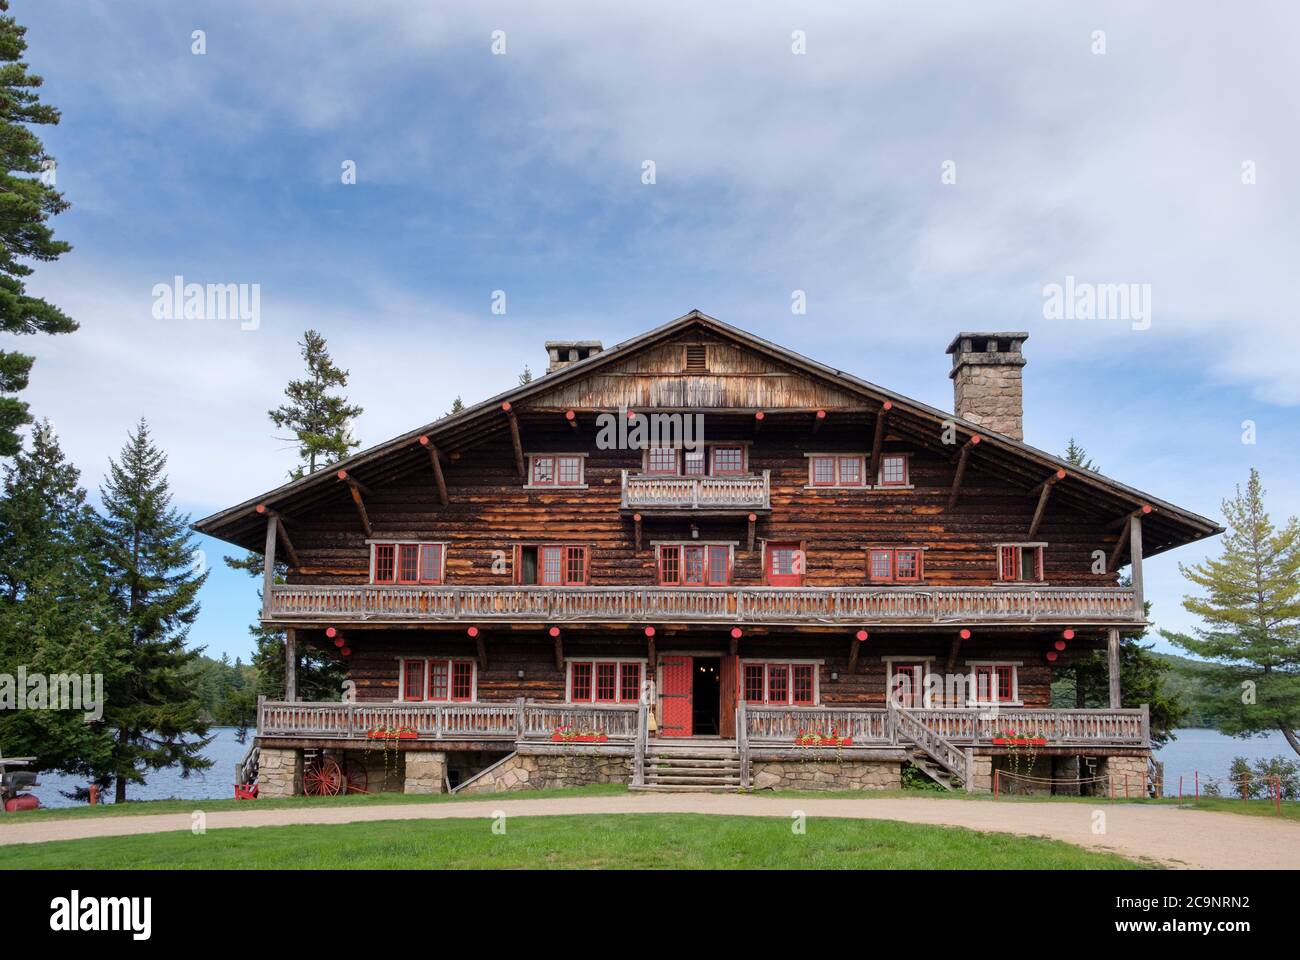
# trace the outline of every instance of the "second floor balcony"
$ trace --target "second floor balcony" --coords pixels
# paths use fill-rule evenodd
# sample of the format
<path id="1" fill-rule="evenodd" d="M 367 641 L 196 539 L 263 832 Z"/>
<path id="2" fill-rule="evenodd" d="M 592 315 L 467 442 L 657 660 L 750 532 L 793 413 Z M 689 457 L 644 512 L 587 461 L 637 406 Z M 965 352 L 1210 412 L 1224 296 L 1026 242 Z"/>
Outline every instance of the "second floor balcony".
<path id="1" fill-rule="evenodd" d="M 724 587 L 606 586 L 544 587 L 522 586 L 306 585 L 275 584 L 264 617 L 268 622 L 301 623 L 374 622 L 481 623 L 491 622 L 534 623 L 595 622 L 653 624 L 690 623 L 794 625 L 894 625 L 1039 624 L 1046 626 L 1129 625 L 1144 623 L 1144 615 L 1134 590 L 1126 587 L 998 586 L 988 587 L 863 586 L 859 587 Z"/>
<path id="2" fill-rule="evenodd" d="M 688 512 L 720 514 L 770 510 L 770 474 L 766 469 L 760 474 L 747 474 L 712 476 L 691 476 L 640 474 L 624 470 L 622 474 L 622 489 L 621 506 L 623 510 L 647 513 L 666 512 Z"/>

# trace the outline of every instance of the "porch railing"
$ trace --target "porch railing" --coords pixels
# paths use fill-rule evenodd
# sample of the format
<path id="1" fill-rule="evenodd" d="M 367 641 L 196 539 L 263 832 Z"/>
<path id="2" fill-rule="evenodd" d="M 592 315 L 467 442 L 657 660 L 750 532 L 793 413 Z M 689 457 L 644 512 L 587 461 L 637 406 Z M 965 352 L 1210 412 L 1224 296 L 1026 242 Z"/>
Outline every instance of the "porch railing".
<path id="1" fill-rule="evenodd" d="M 634 741 L 637 727 L 636 706 L 547 704 L 517 701 L 493 703 L 388 704 L 319 702 L 264 702 L 259 706 L 257 732 L 259 736 L 322 739 L 382 739 L 386 736 L 422 740 L 463 740 L 546 741 L 560 728 L 603 734 L 611 741 Z"/>
<path id="2" fill-rule="evenodd" d="M 566 622 L 595 621 L 663 623 L 692 622 L 799 624 L 922 624 L 1031 623 L 1075 625 L 1087 623 L 1140 623 L 1145 619 L 1132 588 L 1015 587 L 662 587 L 658 586 L 606 587 L 319 585 L 274 584 L 268 613 L 272 621 L 457 621 Z"/>
<path id="3" fill-rule="evenodd" d="M 662 508 L 687 510 L 714 509 L 770 509 L 770 473 L 765 469 L 761 474 L 730 476 L 698 477 L 639 475 L 623 470 L 622 475 L 622 494 L 621 505 L 623 509 L 651 509 Z"/>

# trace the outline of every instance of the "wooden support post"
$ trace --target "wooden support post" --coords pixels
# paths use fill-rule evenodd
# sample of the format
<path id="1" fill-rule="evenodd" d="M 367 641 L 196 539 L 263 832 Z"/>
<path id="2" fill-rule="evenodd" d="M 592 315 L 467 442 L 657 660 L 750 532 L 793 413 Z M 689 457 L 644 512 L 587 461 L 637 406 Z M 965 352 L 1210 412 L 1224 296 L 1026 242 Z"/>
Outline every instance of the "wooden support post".
<path id="1" fill-rule="evenodd" d="M 362 495 L 365 488 L 348 474 L 346 470 L 338 470 L 337 475 L 340 481 L 346 483 L 357 510 L 365 536 L 368 540 L 372 535 L 372 529 L 364 503 Z"/>
<path id="2" fill-rule="evenodd" d="M 508 420 L 517 472 L 522 479 L 526 474 L 519 427 L 515 414 L 509 401 L 502 403 L 502 409 Z"/>
<path id="3" fill-rule="evenodd" d="M 285 631 L 285 662 L 284 666 L 285 684 L 285 692 L 284 697 L 287 702 L 293 702 L 297 700 L 297 664 L 298 658 L 297 653 L 296 630 L 291 628 Z"/>
<path id="4" fill-rule="evenodd" d="M 272 599 L 274 581 L 277 529 L 274 516 L 268 516 L 264 551 L 264 570 L 263 574 L 262 619 L 267 620 L 271 619 Z"/>
<path id="5" fill-rule="evenodd" d="M 765 414 L 762 410 L 755 412 L 754 419 L 754 425 L 753 432 L 756 437 L 759 433 L 765 419 Z"/>
<path id="6" fill-rule="evenodd" d="M 1129 545 L 1131 565 L 1131 576 L 1135 597 L 1136 612 L 1139 616 L 1144 614 L 1143 552 L 1143 534 L 1142 521 L 1143 513 L 1139 512 L 1130 517 L 1129 528 Z"/>
<path id="7" fill-rule="evenodd" d="M 576 412 L 572 409 L 568 409 L 565 414 L 565 418 L 568 425 L 574 432 L 578 432 L 579 428 L 576 417 Z"/>
<path id="8" fill-rule="evenodd" d="M 751 512 L 748 516 L 747 551 L 752 553 L 754 549 L 756 533 L 756 525 L 757 515 Z"/>
<path id="9" fill-rule="evenodd" d="M 653 677 L 656 664 L 656 642 L 655 638 L 652 634 L 648 639 L 647 653 L 648 657 L 648 671 L 649 677 Z"/>
<path id="10" fill-rule="evenodd" d="M 558 627 L 552 627 L 549 632 L 554 641 L 554 654 L 555 666 L 557 671 L 563 673 L 565 668 L 564 663 L 563 644 L 561 632 Z"/>
<path id="11" fill-rule="evenodd" d="M 642 549 L 642 515 L 638 513 L 633 515 L 634 527 L 635 552 L 640 553 Z"/>
<path id="12" fill-rule="evenodd" d="M 439 452 L 436 446 L 432 444 L 427 436 L 420 436 L 419 443 L 427 449 L 430 459 L 441 505 L 444 507 L 448 506 L 449 500 Z"/>
<path id="13" fill-rule="evenodd" d="M 877 415 L 873 440 L 869 484 L 873 486 L 879 483 L 880 456 L 889 412 L 892 408 L 892 402 L 886 400 L 880 408 Z"/>
<path id="14" fill-rule="evenodd" d="M 826 411 L 824 409 L 820 409 L 815 412 L 812 431 L 813 435 L 817 434 L 825 420 L 827 415 Z"/>
<path id="15" fill-rule="evenodd" d="M 1051 491 L 1056 483 L 1065 478 L 1067 472 L 1062 469 L 1057 471 L 1046 479 L 1036 490 L 1040 490 L 1038 503 L 1027 535 L 1028 539 L 1032 539 L 1039 529 Z"/>
<path id="16" fill-rule="evenodd" d="M 945 667 L 945 675 L 950 676 L 954 673 L 962 642 L 962 638 L 959 632 L 951 641 L 950 647 Z"/>
<path id="17" fill-rule="evenodd" d="M 977 435 L 972 435 L 961 448 L 958 459 L 953 484 L 947 504 L 947 509 L 951 509 L 956 506 L 971 450 L 981 442 L 981 438 Z"/>
<path id="18" fill-rule="evenodd" d="M 1110 628 L 1108 632 L 1107 656 L 1110 709 L 1119 709 L 1122 705 L 1122 697 L 1120 673 L 1120 633 L 1118 628 Z"/>
<path id="19" fill-rule="evenodd" d="M 290 567 L 295 568 L 301 566 L 298 556 L 289 537 L 282 516 L 275 511 L 270 510 L 263 504 L 259 504 L 256 508 L 257 513 L 267 516 L 275 525 L 279 542 L 284 546 Z"/>
<path id="20" fill-rule="evenodd" d="M 1128 543 L 1128 541 L 1131 531 L 1131 524 L 1126 522 L 1121 529 L 1116 543 L 1109 557 L 1108 561 L 1107 572 L 1113 572 L 1117 570 L 1120 557 Z"/>
<path id="21" fill-rule="evenodd" d="M 868 632 L 864 630 L 858 630 L 851 642 L 849 661 L 847 673 L 851 675 L 856 673 L 859 661 L 861 648 L 863 643 L 869 636 Z"/>
<path id="22" fill-rule="evenodd" d="M 488 668 L 488 656 L 483 631 L 476 627 L 470 627 L 467 632 L 470 637 L 475 641 L 477 657 L 480 668 L 486 671 Z"/>

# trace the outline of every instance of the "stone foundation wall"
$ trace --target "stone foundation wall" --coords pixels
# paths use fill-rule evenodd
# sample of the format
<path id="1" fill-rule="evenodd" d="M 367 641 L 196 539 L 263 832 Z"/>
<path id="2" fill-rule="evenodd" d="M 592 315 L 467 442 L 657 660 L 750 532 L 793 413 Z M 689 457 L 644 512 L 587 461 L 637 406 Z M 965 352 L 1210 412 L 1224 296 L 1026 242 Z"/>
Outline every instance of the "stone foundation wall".
<path id="1" fill-rule="evenodd" d="M 301 751 L 292 749 L 261 748 L 259 753 L 257 786 L 259 797 L 282 797 L 293 796 L 301 792 Z"/>
<path id="2" fill-rule="evenodd" d="M 405 763 L 405 775 L 403 792 L 409 794 L 432 794 L 445 793 L 446 753 L 438 751 L 408 751 L 404 753 Z"/>
<path id="3" fill-rule="evenodd" d="M 783 760 L 779 761 L 750 761 L 751 786 L 755 789 L 789 789 L 827 791 L 846 790 L 901 789 L 901 765 L 898 761 L 826 760 Z"/>
<path id="4" fill-rule="evenodd" d="M 1100 774 L 1108 777 L 1108 781 L 1103 781 L 1099 786 L 1099 792 L 1107 796 L 1139 798 L 1147 796 L 1148 768 L 1148 755 L 1137 756 L 1114 756 L 1103 759 Z"/>
<path id="5" fill-rule="evenodd" d="M 563 754 L 515 754 L 459 792 L 469 794 L 501 792 L 513 790 L 531 790 L 583 786 L 601 783 L 631 783 L 633 762 L 631 758 L 598 754 L 567 755 Z"/>

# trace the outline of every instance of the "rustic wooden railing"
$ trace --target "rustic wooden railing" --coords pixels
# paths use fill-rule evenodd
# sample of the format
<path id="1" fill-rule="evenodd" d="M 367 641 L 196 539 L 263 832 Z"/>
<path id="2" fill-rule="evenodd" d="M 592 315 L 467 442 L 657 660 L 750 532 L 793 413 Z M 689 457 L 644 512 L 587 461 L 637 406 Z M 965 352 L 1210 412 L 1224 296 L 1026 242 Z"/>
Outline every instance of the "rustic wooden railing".
<path id="1" fill-rule="evenodd" d="M 400 736 L 402 731 L 413 731 L 416 740 L 466 740 L 547 741 L 561 728 L 605 734 L 610 741 L 633 741 L 637 731 L 637 710 L 636 706 L 545 704 L 517 701 L 493 703 L 409 704 L 386 704 L 319 702 L 266 702 L 259 706 L 257 731 L 259 736 L 320 739 L 383 739 L 385 733 Z"/>
<path id="2" fill-rule="evenodd" d="M 1076 625 L 1087 623 L 1141 623 L 1144 617 L 1132 589 L 1017 586 L 977 587 L 721 587 L 711 588 L 642 586 L 608 587 L 325 585 L 276 584 L 271 588 L 270 619 L 286 621 L 531 621 L 555 623 L 564 621 L 769 623 L 776 624 L 908 624 L 1029 623 Z"/>
<path id="3" fill-rule="evenodd" d="M 1149 746 L 1149 716 L 1147 706 L 1131 709 L 1066 710 L 982 707 L 908 710 L 907 714 L 942 738 L 954 744 L 992 746 L 993 737 L 1013 729 L 1022 736 L 1045 737 L 1052 746 Z M 801 732 L 817 732 L 829 735 L 833 729 L 839 737 L 852 737 L 853 746 L 878 746 L 899 743 L 896 719 L 889 710 L 825 706 L 817 707 L 775 707 L 745 704 L 746 736 L 751 745 L 794 744 Z"/>
<path id="4" fill-rule="evenodd" d="M 971 759 L 968 754 L 908 710 L 892 705 L 889 709 L 892 718 L 891 723 L 896 739 L 904 743 L 913 744 L 963 783 L 969 792 L 972 787 Z"/>
<path id="5" fill-rule="evenodd" d="M 622 474 L 622 496 L 621 505 L 623 509 L 649 509 L 662 508 L 692 510 L 707 509 L 770 509 L 770 471 L 764 470 L 761 474 L 751 475 L 699 477 L 640 475 L 624 470 Z"/>

